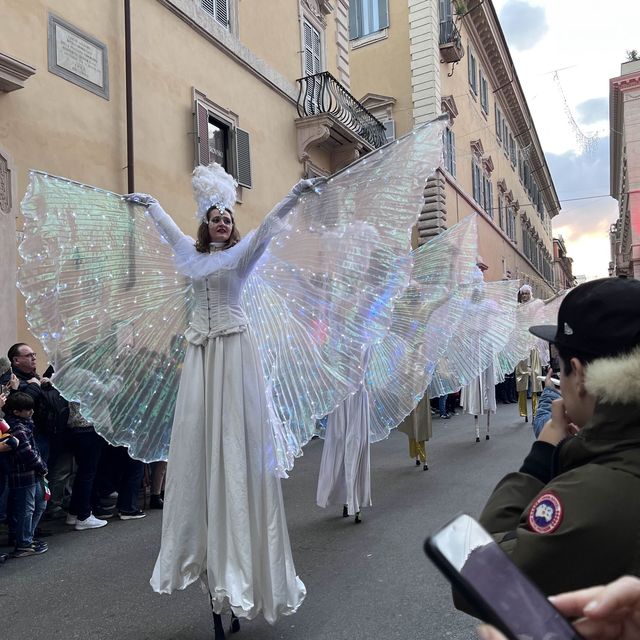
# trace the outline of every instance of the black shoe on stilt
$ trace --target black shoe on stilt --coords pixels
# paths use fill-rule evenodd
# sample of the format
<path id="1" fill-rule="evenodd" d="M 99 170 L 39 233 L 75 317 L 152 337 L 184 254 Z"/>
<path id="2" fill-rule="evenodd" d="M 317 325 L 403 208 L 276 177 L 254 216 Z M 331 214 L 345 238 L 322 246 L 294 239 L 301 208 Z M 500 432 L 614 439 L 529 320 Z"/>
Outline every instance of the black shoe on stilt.
<path id="1" fill-rule="evenodd" d="M 419 466 L 421 463 L 419 459 L 416 459 L 415 462 L 416 466 Z"/>
<path id="2" fill-rule="evenodd" d="M 480 442 L 480 440 L 479 436 L 476 436 L 475 442 L 478 443 Z"/>
<path id="3" fill-rule="evenodd" d="M 486 440 L 490 440 L 490 435 L 488 434 L 486 434 L 485 438 Z"/>
<path id="4" fill-rule="evenodd" d="M 361 523 L 362 522 L 361 518 L 361 514 L 359 510 L 355 515 L 354 523 L 357 524 Z"/>
<path id="5" fill-rule="evenodd" d="M 240 631 L 240 621 L 238 617 L 232 612 L 231 614 L 231 618 L 230 633 L 236 633 Z"/>
<path id="6" fill-rule="evenodd" d="M 226 637 L 225 634 L 221 615 L 214 612 L 212 612 L 213 617 L 214 621 L 214 631 L 215 635 L 214 636 L 215 640 L 225 640 Z"/>
<path id="7" fill-rule="evenodd" d="M 423 471 L 425 471 L 429 469 L 428 465 L 425 461 L 425 464 L 423 466 Z"/>
<path id="8" fill-rule="evenodd" d="M 348 506 L 346 505 L 344 505 L 343 508 L 342 517 L 346 518 L 347 517 L 349 516 L 348 510 Z"/>

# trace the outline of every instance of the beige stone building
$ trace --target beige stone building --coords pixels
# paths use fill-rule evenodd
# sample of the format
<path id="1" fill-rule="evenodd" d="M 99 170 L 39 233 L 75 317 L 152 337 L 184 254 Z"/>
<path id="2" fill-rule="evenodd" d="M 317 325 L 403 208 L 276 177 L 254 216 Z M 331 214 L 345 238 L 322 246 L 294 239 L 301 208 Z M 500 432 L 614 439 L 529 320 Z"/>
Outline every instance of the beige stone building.
<path id="1" fill-rule="evenodd" d="M 21 299 L 15 294 L 16 237 L 21 227 L 19 207 L 31 168 L 121 193 L 135 190 L 154 194 L 186 232 L 196 232 L 189 177 L 196 164 L 217 160 L 236 176 L 241 186 L 236 212 L 241 232 L 253 228 L 299 177 L 330 173 L 385 142 L 386 133 L 381 123 L 354 98 L 350 89 L 348 0 L 132 0 L 104 0 L 88 3 L 84 0 L 0 0 L 0 246 L 3 276 L 0 291 L 4 304 L 0 324 L 0 354 L 18 338 L 36 345 L 26 329 Z"/>
<path id="2" fill-rule="evenodd" d="M 447 112 L 451 123 L 445 134 L 444 168 L 427 185 L 424 210 L 418 225 L 418 242 L 423 241 L 475 211 L 479 216 L 480 252 L 487 279 L 519 278 L 531 284 L 537 297 L 547 297 L 554 291 L 553 254 L 551 222 L 561 209 L 537 133 L 492 2 L 468 2 L 445 0 L 350 0 L 350 72 L 352 93 L 385 125 L 388 135 L 401 136 L 415 125 Z"/>
<path id="3" fill-rule="evenodd" d="M 637 97 L 640 86 L 640 60 L 634 60 L 622 64 L 620 76 L 610 80 L 610 124 L 611 128 L 610 147 L 610 194 L 619 202 L 619 217 L 610 229 L 611 252 L 610 275 L 640 278 L 640 102 Z"/>

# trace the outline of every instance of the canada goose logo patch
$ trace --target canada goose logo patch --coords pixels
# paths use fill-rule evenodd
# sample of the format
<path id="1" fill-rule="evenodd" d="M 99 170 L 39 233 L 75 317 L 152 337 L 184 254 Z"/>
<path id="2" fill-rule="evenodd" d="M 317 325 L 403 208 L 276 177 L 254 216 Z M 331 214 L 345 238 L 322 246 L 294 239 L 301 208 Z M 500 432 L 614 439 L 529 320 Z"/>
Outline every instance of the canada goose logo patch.
<path id="1" fill-rule="evenodd" d="M 528 517 L 528 523 L 531 530 L 540 534 L 548 534 L 553 532 L 558 529 L 562 520 L 564 513 L 563 507 L 559 498 L 554 493 L 545 493 L 537 498 L 531 507 Z"/>

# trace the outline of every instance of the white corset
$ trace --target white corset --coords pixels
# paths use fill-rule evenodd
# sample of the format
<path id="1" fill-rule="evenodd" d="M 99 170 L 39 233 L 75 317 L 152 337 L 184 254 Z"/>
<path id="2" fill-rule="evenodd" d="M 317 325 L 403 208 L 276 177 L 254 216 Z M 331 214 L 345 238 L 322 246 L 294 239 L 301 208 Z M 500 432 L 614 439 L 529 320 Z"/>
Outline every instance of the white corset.
<path id="1" fill-rule="evenodd" d="M 244 279 L 237 270 L 220 270 L 204 278 L 194 279 L 192 283 L 194 295 L 194 306 L 190 326 L 184 334 L 189 342 L 200 345 L 210 338 L 244 331 L 249 323 L 241 305 L 241 293 L 244 283 Z"/>

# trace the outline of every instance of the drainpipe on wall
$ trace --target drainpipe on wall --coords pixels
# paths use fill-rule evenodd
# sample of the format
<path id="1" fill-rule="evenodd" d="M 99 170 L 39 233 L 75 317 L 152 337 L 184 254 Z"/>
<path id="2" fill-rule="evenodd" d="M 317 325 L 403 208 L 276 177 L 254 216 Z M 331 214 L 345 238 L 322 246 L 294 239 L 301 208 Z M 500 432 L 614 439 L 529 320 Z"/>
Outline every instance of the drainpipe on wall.
<path id="1" fill-rule="evenodd" d="M 125 51 L 126 104 L 126 126 L 127 130 L 126 134 L 127 154 L 127 193 L 135 193 L 134 168 L 133 122 L 132 87 L 131 58 L 131 41 L 130 0 L 124 0 Z"/>

